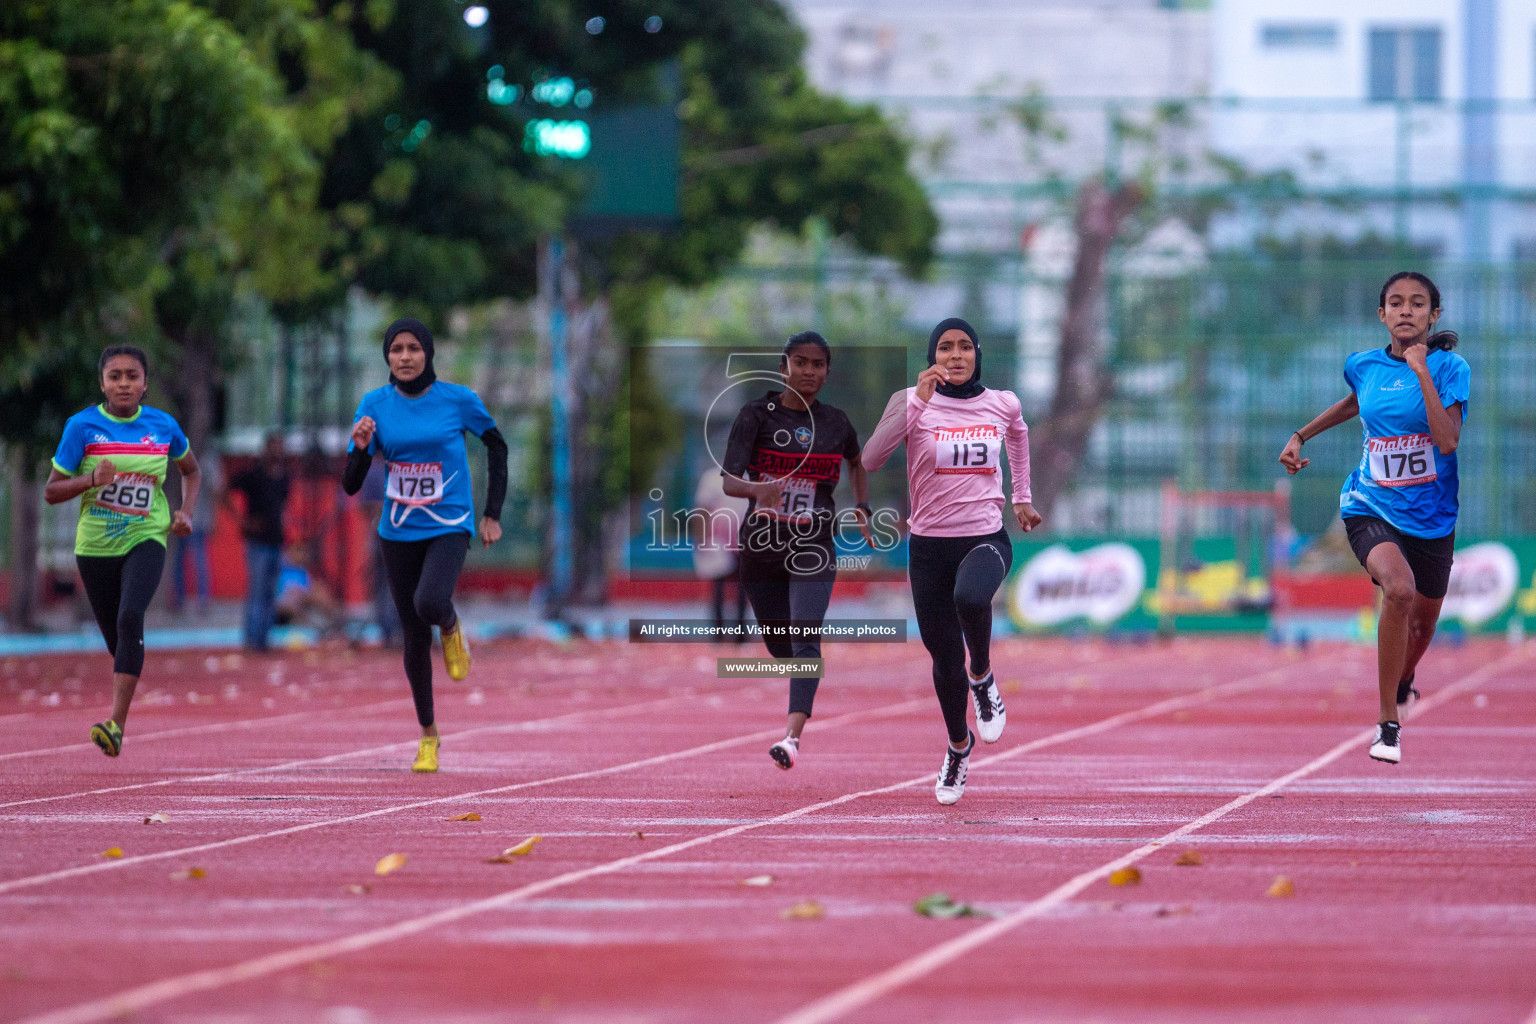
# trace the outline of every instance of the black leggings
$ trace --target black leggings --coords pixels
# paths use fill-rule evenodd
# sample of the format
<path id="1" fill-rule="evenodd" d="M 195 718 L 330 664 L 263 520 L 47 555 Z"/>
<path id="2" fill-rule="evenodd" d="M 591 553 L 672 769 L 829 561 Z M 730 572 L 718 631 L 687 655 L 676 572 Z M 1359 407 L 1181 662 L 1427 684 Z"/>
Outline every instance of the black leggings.
<path id="1" fill-rule="evenodd" d="M 967 711 L 969 679 L 966 670 L 966 654 L 969 647 L 971 670 L 984 677 L 990 666 L 989 650 L 992 619 L 992 600 L 1012 565 L 1011 543 L 1004 529 L 990 535 L 965 537 L 926 537 L 913 534 L 909 540 L 909 575 L 919 632 L 933 662 L 933 680 L 951 743 L 961 746 L 968 741 Z"/>
<path id="2" fill-rule="evenodd" d="M 382 558 L 393 599 L 401 621 L 404 652 L 403 659 L 420 725 L 424 728 L 434 725 L 431 648 L 433 624 L 444 630 L 452 629 L 458 619 L 451 600 L 469 548 L 470 534 L 457 532 L 416 541 L 395 541 L 381 538 Z"/>
<path id="3" fill-rule="evenodd" d="M 75 556 L 89 602 L 108 650 L 114 656 L 114 672 L 138 677 L 142 672 L 145 654 L 144 641 L 145 613 L 159 585 L 166 558 L 166 546 L 154 540 L 145 540 L 120 556 Z"/>
<path id="4" fill-rule="evenodd" d="M 742 564 L 741 585 L 750 601 L 759 624 L 822 626 L 835 582 L 835 569 L 826 570 L 814 576 L 804 576 L 790 572 L 783 564 L 766 566 L 756 562 Z M 765 638 L 765 644 L 773 658 L 821 658 L 820 638 L 805 639 Z M 795 677 L 790 679 L 789 714 L 802 713 L 811 716 L 819 679 L 814 677 Z"/>

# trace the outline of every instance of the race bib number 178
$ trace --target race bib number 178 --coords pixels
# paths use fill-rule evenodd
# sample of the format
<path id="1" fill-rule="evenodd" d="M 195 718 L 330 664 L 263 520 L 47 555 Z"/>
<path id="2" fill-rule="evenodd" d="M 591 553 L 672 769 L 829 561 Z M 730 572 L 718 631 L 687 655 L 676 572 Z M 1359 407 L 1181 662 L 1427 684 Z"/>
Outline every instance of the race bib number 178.
<path id="1" fill-rule="evenodd" d="M 1432 436 L 1427 433 L 1393 437 L 1368 439 L 1367 454 L 1371 481 L 1378 485 L 1397 488 L 1433 482 L 1437 479 Z"/>
<path id="2" fill-rule="evenodd" d="M 441 463 L 416 463 L 388 462 L 387 498 L 395 502 L 408 505 L 430 505 L 441 501 L 443 497 L 443 476 Z"/>

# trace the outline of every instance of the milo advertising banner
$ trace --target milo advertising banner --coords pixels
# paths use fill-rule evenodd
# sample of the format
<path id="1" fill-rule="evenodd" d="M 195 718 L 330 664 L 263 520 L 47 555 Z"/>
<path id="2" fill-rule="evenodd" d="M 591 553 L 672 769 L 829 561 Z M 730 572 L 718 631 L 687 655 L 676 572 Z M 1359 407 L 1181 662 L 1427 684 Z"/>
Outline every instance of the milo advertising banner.
<path id="1" fill-rule="evenodd" d="M 1015 541 L 1015 569 L 1004 588 L 1013 623 L 1025 631 L 1082 630 L 1264 631 L 1275 610 L 1274 581 L 1251 547 L 1231 538 L 1198 538 L 1181 567 L 1162 567 L 1160 542 L 1150 539 L 1062 538 L 1046 544 L 1031 540 Z M 1442 623 L 1483 632 L 1536 627 L 1536 537 L 1469 542 L 1457 548 L 1449 590 L 1442 611 Z M 1363 569 L 1312 580 L 1326 584 L 1330 578 L 1354 584 L 1354 592 L 1371 593 L 1359 586 Z M 1337 614 L 1356 615 L 1370 605 L 1362 601 L 1360 609 L 1333 609 Z"/>

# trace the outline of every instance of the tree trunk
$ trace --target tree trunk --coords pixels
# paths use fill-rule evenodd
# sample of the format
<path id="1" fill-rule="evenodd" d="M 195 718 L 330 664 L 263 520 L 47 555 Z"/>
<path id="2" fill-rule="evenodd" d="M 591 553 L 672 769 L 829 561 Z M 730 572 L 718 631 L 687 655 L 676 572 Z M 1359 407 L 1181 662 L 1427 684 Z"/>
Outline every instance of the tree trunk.
<path id="1" fill-rule="evenodd" d="M 598 298 L 572 318 L 570 340 L 573 403 L 570 428 L 572 441 L 573 570 L 572 599 L 580 604 L 599 604 L 605 601 L 608 565 L 605 520 L 608 516 L 604 472 L 615 446 L 609 434 L 621 387 L 619 359 L 606 299 Z"/>
<path id="2" fill-rule="evenodd" d="M 1126 217 L 1144 201 L 1144 195 L 1135 183 L 1122 184 L 1112 192 L 1096 179 L 1080 186 L 1074 227 L 1077 238 L 1077 250 L 1062 321 L 1055 392 L 1047 419 L 1034 433 L 1031 457 L 1031 479 L 1033 502 L 1050 523 L 1058 497 L 1073 481 L 1097 421 L 1112 394 L 1113 380 L 1106 363 L 1103 335 L 1105 269 L 1109 253 Z"/>
<path id="3" fill-rule="evenodd" d="M 11 569 L 11 586 L 8 618 L 13 629 L 30 631 L 38 628 L 36 619 L 38 583 L 37 566 L 40 537 L 40 503 L 42 499 L 38 481 L 37 467 L 24 446 L 13 446 L 9 453 L 9 465 L 11 505 L 10 561 Z"/>

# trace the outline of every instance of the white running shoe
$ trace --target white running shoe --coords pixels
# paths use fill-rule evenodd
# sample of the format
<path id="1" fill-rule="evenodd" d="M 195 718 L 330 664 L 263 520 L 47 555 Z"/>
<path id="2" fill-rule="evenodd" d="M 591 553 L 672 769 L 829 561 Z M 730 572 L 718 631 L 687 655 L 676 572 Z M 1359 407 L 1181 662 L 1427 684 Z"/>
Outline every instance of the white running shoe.
<path id="1" fill-rule="evenodd" d="M 769 753 L 777 765 L 784 770 L 788 770 L 794 766 L 798 750 L 798 737 L 787 736 L 771 747 Z"/>
<path id="2" fill-rule="evenodd" d="M 975 711 L 978 735 L 986 743 L 994 743 L 1002 736 L 1006 723 L 1006 710 L 992 673 L 990 670 L 983 679 L 969 681 Z"/>
<path id="3" fill-rule="evenodd" d="M 1385 722 L 1378 724 L 1374 741 L 1369 751 L 1370 758 L 1394 764 L 1401 762 L 1401 725 L 1396 722 Z"/>
<path id="4" fill-rule="evenodd" d="M 969 757 L 974 749 L 975 735 L 970 733 L 968 747 L 964 753 L 957 752 L 951 747 L 947 747 L 945 758 L 936 782 L 935 793 L 937 801 L 943 805 L 952 805 L 958 802 L 963 794 L 967 777 Z"/>

